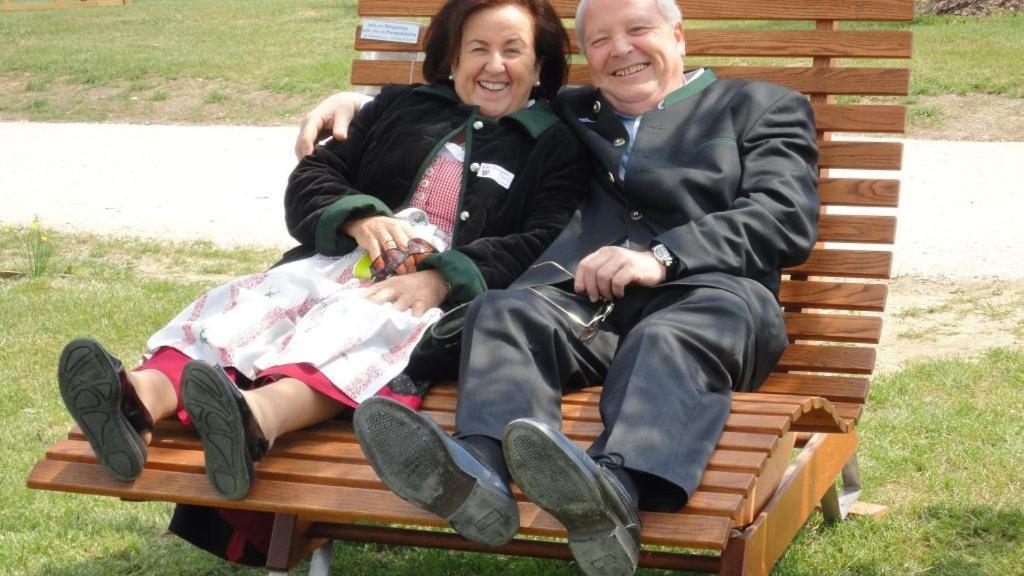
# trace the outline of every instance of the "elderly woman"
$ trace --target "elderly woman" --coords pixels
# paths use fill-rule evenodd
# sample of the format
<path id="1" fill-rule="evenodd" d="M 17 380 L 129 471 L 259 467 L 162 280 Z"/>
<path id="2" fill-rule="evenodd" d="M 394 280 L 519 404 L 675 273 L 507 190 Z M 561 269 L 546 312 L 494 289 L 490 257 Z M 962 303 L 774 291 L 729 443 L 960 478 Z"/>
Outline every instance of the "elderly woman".
<path id="1" fill-rule="evenodd" d="M 78 339 L 66 345 L 59 362 L 59 386 L 64 402 L 106 470 L 127 482 L 141 474 L 152 423 L 175 415 L 193 424 L 203 443 L 207 477 L 224 498 L 243 499 L 253 481 L 253 465 L 282 434 L 326 420 L 375 393 L 400 372 L 425 328 L 445 309 L 468 301 L 485 289 L 508 287 L 558 234 L 585 193 L 589 162 L 582 147 L 548 105 L 566 79 L 568 39 L 554 10 L 545 0 L 448 0 L 426 33 L 423 73 L 429 84 L 389 86 L 354 119 L 346 141 L 329 141 L 301 160 L 290 178 L 285 200 L 287 225 L 301 245 L 286 254 L 283 263 L 265 273 L 236 279 L 203 295 L 148 341 L 146 361 L 129 372 L 94 340 Z"/>

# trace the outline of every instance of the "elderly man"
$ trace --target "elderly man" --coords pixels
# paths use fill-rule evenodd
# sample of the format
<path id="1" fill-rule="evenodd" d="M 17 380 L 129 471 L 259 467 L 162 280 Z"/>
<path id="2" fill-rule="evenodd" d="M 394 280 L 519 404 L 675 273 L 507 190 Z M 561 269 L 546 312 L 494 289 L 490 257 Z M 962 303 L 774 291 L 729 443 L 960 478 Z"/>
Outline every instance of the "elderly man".
<path id="1" fill-rule="evenodd" d="M 383 398 L 368 401 L 355 412 L 356 433 L 376 471 L 399 495 L 448 519 L 465 536 L 494 544 L 481 534 L 497 525 L 505 534 L 517 517 L 508 488 L 509 472 L 524 493 L 565 525 L 574 556 L 586 574 L 633 574 L 641 535 L 638 510 L 678 510 L 697 487 L 728 416 L 732 392 L 756 389 L 773 368 L 788 342 L 777 297 L 781 269 L 804 261 L 816 240 L 818 211 L 815 131 L 809 103 L 801 95 L 771 84 L 718 79 L 710 68 L 683 72 L 684 40 L 681 14 L 672 0 L 582 0 L 576 20 L 593 87 L 567 90 L 556 101 L 560 113 L 594 154 L 591 194 L 568 227 L 530 270 L 509 290 L 485 292 L 474 301 L 466 315 L 455 439 L 425 418 Z M 585 453 L 560 433 L 560 397 L 566 391 L 599 384 L 604 386 L 599 405 L 604 430 Z M 327 102 L 311 115 L 312 131 L 334 120 Z"/>

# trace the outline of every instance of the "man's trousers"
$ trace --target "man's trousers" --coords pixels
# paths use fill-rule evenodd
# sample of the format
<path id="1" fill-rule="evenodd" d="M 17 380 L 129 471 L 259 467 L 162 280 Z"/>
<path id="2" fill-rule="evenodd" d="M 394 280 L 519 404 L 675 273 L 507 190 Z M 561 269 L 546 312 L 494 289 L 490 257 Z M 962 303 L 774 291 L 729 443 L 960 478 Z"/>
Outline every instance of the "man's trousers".
<path id="1" fill-rule="evenodd" d="M 755 340 L 751 313 L 744 301 L 730 292 L 712 287 L 666 286 L 653 289 L 629 289 L 601 330 L 588 344 L 580 340 L 580 334 L 599 306 L 580 296 L 550 286 L 488 291 L 477 297 L 468 311 L 463 336 L 456 437 L 481 435 L 501 440 L 506 424 L 518 418 L 534 418 L 560 428 L 562 393 L 588 386 L 603 385 L 599 406 L 604 429 L 588 451 L 591 455 L 620 455 L 625 468 L 670 489 L 682 489 L 688 498 L 695 491 L 729 415 L 732 389 L 749 389 L 753 371 Z M 657 509 L 658 490 L 643 489 L 640 506 L 645 509 Z"/>

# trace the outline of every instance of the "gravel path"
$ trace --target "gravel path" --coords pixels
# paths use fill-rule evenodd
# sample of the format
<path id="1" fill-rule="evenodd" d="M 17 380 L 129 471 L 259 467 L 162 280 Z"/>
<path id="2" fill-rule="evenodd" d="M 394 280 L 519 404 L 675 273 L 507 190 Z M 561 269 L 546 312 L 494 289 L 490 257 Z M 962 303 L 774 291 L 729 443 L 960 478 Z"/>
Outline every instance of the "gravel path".
<path id="1" fill-rule="evenodd" d="M 292 151 L 295 127 L 204 127 L 74 124 L 0 123 L 0 224 L 25 224 L 38 215 L 46 226 L 59 229 L 177 239 L 205 238 L 224 245 L 253 244 L 285 247 L 293 244 L 283 225 L 283 189 L 295 162 Z M 895 266 L 896 275 L 962 278 L 993 277 L 1024 278 L 1024 226 L 1019 223 L 1024 205 L 1024 143 L 980 143 L 907 140 L 905 149 Z M 832 176 L 859 175 L 856 171 L 836 171 Z M 882 172 L 859 173 L 884 178 Z"/>

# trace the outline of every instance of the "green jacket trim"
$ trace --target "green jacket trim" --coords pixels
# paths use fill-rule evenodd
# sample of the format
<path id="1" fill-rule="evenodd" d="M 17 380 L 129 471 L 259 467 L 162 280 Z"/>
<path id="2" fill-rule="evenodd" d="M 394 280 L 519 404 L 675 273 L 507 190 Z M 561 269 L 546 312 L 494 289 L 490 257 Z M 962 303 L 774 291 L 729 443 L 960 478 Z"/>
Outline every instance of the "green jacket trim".
<path id="1" fill-rule="evenodd" d="M 703 73 L 696 79 L 669 94 L 664 101 L 664 105 L 667 107 L 696 95 L 712 84 L 717 78 L 711 68 L 705 68 Z"/>
<path id="2" fill-rule="evenodd" d="M 451 305 L 455 305 L 470 301 L 476 296 L 487 289 L 484 278 L 474 262 L 467 256 L 456 250 L 450 250 L 437 254 L 433 254 L 425 258 L 416 268 L 420 270 L 435 269 L 443 275 L 451 287 L 445 302 Z"/>
<path id="3" fill-rule="evenodd" d="M 389 207 L 380 200 L 372 196 L 363 194 L 353 194 L 339 199 L 323 211 L 317 223 L 315 245 L 317 253 L 328 256 L 335 256 L 349 253 L 357 247 L 356 241 L 351 237 L 341 232 L 339 227 L 347 221 L 377 215 L 392 216 L 393 214 Z"/>
<path id="4" fill-rule="evenodd" d="M 482 117 L 476 118 L 487 123 L 514 121 L 520 125 L 535 139 L 560 121 L 549 101 L 545 99 L 537 99 L 532 106 L 518 110 L 496 121 Z M 451 86 L 444 84 L 429 84 L 416 87 L 413 92 L 428 94 L 444 98 L 472 108 L 478 107 L 462 103 L 457 94 Z"/>

